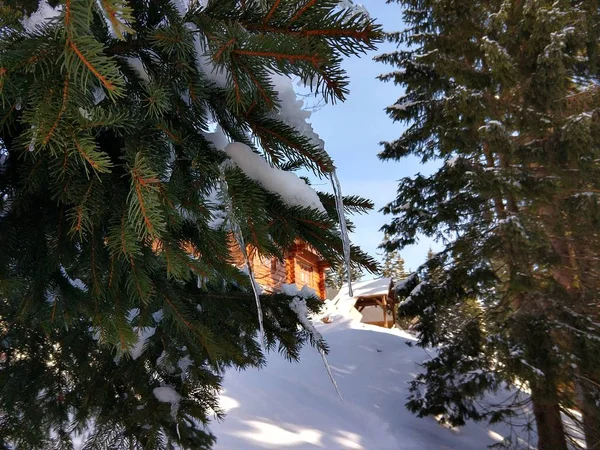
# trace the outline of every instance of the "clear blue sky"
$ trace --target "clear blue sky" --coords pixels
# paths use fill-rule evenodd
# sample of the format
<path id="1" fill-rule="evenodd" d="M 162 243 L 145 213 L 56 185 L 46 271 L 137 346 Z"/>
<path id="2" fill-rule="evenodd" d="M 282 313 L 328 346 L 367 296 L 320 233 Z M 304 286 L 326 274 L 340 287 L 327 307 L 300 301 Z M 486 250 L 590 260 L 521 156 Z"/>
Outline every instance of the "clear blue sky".
<path id="1" fill-rule="evenodd" d="M 418 159 L 406 158 L 400 161 L 380 161 L 377 156 L 381 148 L 378 142 L 397 139 L 403 131 L 403 125 L 392 122 L 383 109 L 394 103 L 402 94 L 401 88 L 390 83 L 384 83 L 376 79 L 377 75 L 389 71 L 391 67 L 372 61 L 374 55 L 395 49 L 393 45 L 384 43 L 375 51 L 361 57 L 348 58 L 343 65 L 350 78 L 350 93 L 345 103 L 327 105 L 313 114 L 310 120 L 315 130 L 325 142 L 327 151 L 335 161 L 344 194 L 356 194 L 374 200 L 376 210 L 367 215 L 355 216 L 351 219 L 357 227 L 351 237 L 352 241 L 370 254 L 380 259 L 378 247 L 384 237 L 379 228 L 392 218 L 377 211 L 394 198 L 400 178 L 418 173 L 430 173 L 433 165 L 422 166 Z M 387 4 L 382 0 L 362 0 L 362 3 L 377 22 L 383 25 L 386 31 L 396 31 L 402 28 L 401 11 L 399 4 Z M 406 267 L 414 269 L 424 261 L 429 247 L 438 248 L 435 243 L 423 237 L 418 244 L 406 248 L 400 253 L 406 262 Z M 315 187 L 330 191 L 326 185 L 319 186 L 317 182 Z"/>

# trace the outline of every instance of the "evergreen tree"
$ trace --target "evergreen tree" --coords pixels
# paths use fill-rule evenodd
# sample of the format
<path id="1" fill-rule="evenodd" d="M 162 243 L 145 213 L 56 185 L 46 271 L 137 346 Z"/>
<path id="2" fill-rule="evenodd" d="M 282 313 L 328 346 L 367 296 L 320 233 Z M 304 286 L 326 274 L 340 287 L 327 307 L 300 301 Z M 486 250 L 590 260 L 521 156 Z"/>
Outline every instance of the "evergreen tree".
<path id="1" fill-rule="evenodd" d="M 391 278 L 397 282 L 405 279 L 409 275 L 405 270 L 405 262 L 400 253 L 397 249 L 393 249 L 395 250 L 388 251 L 383 254 L 382 271 L 382 276 L 384 277 Z M 389 240 L 389 236 L 388 237 L 386 233 L 382 246 Z"/>
<path id="2" fill-rule="evenodd" d="M 337 266 L 327 270 L 326 273 L 326 286 L 333 289 L 341 289 L 343 285 L 347 282 L 347 272 L 345 266 L 339 263 Z M 351 267 L 351 272 L 352 282 L 359 281 L 363 277 L 363 273 L 359 267 Z"/>
<path id="3" fill-rule="evenodd" d="M 441 342 L 445 340 L 455 340 L 460 338 L 459 334 L 463 332 L 466 326 L 472 322 L 479 323 L 482 309 L 480 304 L 476 297 L 466 297 L 457 303 L 443 301 L 436 303 L 434 313 L 426 316 L 420 316 L 420 309 L 411 304 L 412 298 L 415 294 L 400 285 L 399 296 L 401 302 L 399 306 L 398 323 L 404 328 L 417 333 L 430 332 L 434 336 L 433 340 Z M 430 247 L 427 254 L 427 262 L 420 270 L 419 277 L 427 280 L 427 284 L 432 288 L 443 287 L 444 274 L 443 267 L 444 254 L 436 255 Z M 407 281 L 408 285 L 415 286 L 415 277 Z"/>
<path id="4" fill-rule="evenodd" d="M 34 449 L 71 448 L 71 433 L 88 429 L 86 448 L 209 448 L 215 441 L 205 425 L 213 411 L 221 415 L 216 401 L 222 373 L 228 367 L 261 366 L 265 361 L 257 336 L 257 307 L 247 277 L 231 265 L 232 231 L 243 250 L 247 244 L 266 256 L 280 257 L 301 238 L 334 264 L 342 260 L 334 196 L 320 193 L 311 205 L 290 201 L 282 191 L 228 160 L 231 140 L 249 162 L 251 147 L 268 161 L 276 176 L 296 177 L 283 169 L 301 166 L 324 178 L 335 169 L 332 161 L 289 98 L 291 83 L 285 76 L 297 76 L 329 101 L 344 100 L 348 82 L 340 65 L 341 57 L 371 49 L 381 33 L 363 12 L 340 8 L 336 0 L 215 0 L 208 3 L 158 0 L 52 1 L 55 11 L 45 1 L 12 0 L 0 6 L 0 447 Z M 297 302 L 282 294 L 261 296 L 266 349 L 277 349 L 294 361 L 306 341 L 326 351 L 326 344 L 301 327 Z M 357 248 L 351 248 L 355 263 L 373 271 L 377 264 Z M 347 197 L 347 211 L 368 209 L 370 202 Z M 307 311 L 318 311 L 319 301 L 306 298 Z"/>
<path id="5" fill-rule="evenodd" d="M 397 198 L 383 210 L 395 216 L 384 229 L 392 237 L 385 247 L 390 251 L 414 243 L 417 232 L 446 240 L 445 249 L 418 269 L 401 287 L 402 311 L 419 317 L 419 345 L 439 345 L 440 349 L 413 383 L 408 408 L 420 415 L 439 414 L 456 426 L 470 419 L 496 421 L 515 413 L 516 405 L 482 409 L 476 403 L 482 392 L 525 381 L 530 391 L 540 449 L 566 449 L 571 436 L 563 427 L 560 412 L 579 404 L 588 448 L 600 448 L 599 394 L 600 338 L 598 298 L 600 237 L 596 232 L 600 217 L 598 193 L 600 189 L 600 100 L 598 62 L 599 5 L 597 1 L 458 1 L 401 0 L 405 30 L 388 36 L 404 48 L 377 58 L 399 69 L 379 77 L 405 87 L 405 94 L 387 110 L 392 119 L 409 126 L 398 140 L 384 143 L 381 159 L 398 159 L 410 155 L 443 161 L 442 167 L 432 175 L 401 179 Z M 439 329 L 436 316 L 440 310 L 465 307 L 475 299 L 482 311 L 453 329 Z"/>

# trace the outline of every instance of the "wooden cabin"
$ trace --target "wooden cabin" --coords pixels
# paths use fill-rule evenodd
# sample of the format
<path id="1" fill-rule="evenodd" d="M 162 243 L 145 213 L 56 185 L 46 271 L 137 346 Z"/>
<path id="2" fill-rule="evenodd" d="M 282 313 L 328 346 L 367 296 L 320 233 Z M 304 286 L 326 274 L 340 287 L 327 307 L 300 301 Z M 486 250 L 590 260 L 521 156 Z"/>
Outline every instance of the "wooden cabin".
<path id="1" fill-rule="evenodd" d="M 280 261 L 278 258 L 262 256 L 257 252 L 250 249 L 249 256 L 256 281 L 266 292 L 280 292 L 283 284 L 295 284 L 300 289 L 306 285 L 315 291 L 321 299 L 326 299 L 325 270 L 330 266 L 313 247 L 305 243 L 297 242 L 292 250 L 286 252 L 284 259 Z M 242 253 L 237 246 L 232 246 L 231 250 L 236 266 L 243 267 L 245 263 Z"/>

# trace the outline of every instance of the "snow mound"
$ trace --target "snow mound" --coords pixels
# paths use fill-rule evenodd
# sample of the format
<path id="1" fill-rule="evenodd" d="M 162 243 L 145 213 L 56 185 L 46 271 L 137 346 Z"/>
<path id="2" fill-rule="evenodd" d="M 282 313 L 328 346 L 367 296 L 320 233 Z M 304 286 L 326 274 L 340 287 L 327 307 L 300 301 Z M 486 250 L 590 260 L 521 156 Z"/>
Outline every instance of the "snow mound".
<path id="1" fill-rule="evenodd" d="M 253 152 L 246 144 L 235 142 L 227 145 L 224 150 L 227 154 L 245 174 L 251 179 L 257 182 L 266 189 L 271 192 L 279 195 L 285 203 L 291 206 L 298 206 L 312 208 L 322 212 L 326 212 L 317 194 L 306 182 L 293 173 L 281 170 L 271 166 L 262 156 Z"/>
<path id="2" fill-rule="evenodd" d="M 179 407 L 181 396 L 170 386 L 161 386 L 153 390 L 153 394 L 158 401 L 164 403 L 171 403 L 171 415 L 175 421 Z"/>
<path id="3" fill-rule="evenodd" d="M 480 450 L 500 441 L 510 433 L 507 426 L 499 424 L 492 427 L 471 423 L 460 429 L 449 429 L 439 425 L 434 418 L 419 419 L 403 407 L 408 393 L 408 383 L 419 370 L 418 363 L 429 357 L 422 348 L 405 346 L 406 341 L 415 341 L 414 336 L 397 329 L 386 329 L 360 323 L 338 314 L 330 325 L 318 321 L 314 325 L 330 346 L 329 360 L 334 375 L 345 400 L 341 402 L 327 376 L 319 354 L 312 347 L 303 349 L 299 363 L 291 363 L 276 352 L 269 354 L 266 367 L 262 370 L 230 371 L 226 373 L 220 403 L 227 415 L 224 421 L 211 423 L 210 429 L 217 437 L 216 450 L 286 449 L 291 450 L 325 449 L 346 450 L 438 450 L 447 449 Z M 522 448 L 528 448 L 525 435 Z"/>
<path id="4" fill-rule="evenodd" d="M 136 343 L 129 351 L 132 358 L 134 360 L 138 359 L 144 351 L 146 343 L 150 337 L 151 337 L 155 334 L 156 328 L 154 327 L 138 327 L 136 330 L 138 336 L 138 340 Z"/>
<path id="5" fill-rule="evenodd" d="M 24 17 L 21 22 L 25 30 L 29 32 L 33 32 L 39 27 L 43 26 L 51 20 L 57 17 L 61 14 L 62 6 L 61 4 L 56 8 L 51 7 L 46 0 L 43 0 L 38 3 L 38 9 L 29 16 Z"/>
<path id="6" fill-rule="evenodd" d="M 317 147 L 324 148 L 324 142 L 314 130 L 311 124 L 307 121 L 311 116 L 311 111 L 303 109 L 304 103 L 302 99 L 298 99 L 291 79 L 287 76 L 273 73 L 270 77 L 279 99 L 280 103 L 280 108 L 278 112 L 272 115 L 275 118 L 283 121 L 296 129 L 296 131 L 310 139 L 311 143 Z"/>

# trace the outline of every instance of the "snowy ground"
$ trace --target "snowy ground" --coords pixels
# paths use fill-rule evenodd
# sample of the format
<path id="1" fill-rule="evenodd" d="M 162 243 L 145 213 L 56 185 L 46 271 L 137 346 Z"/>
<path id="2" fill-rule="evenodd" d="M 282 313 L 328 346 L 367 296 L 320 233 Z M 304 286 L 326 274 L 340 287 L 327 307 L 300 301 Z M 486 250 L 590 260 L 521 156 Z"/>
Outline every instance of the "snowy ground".
<path id="1" fill-rule="evenodd" d="M 278 354 L 269 354 L 267 367 L 262 370 L 233 371 L 226 374 L 221 404 L 228 413 L 224 421 L 211 424 L 211 429 L 218 439 L 215 450 L 287 449 L 292 450 L 304 449 L 427 450 L 443 449 L 480 450 L 503 439 L 508 430 L 506 426 L 491 428 L 472 423 L 459 430 L 443 428 L 432 418 L 419 419 L 406 410 L 404 405 L 407 394 L 407 383 L 418 370 L 417 364 L 428 357 L 423 349 L 408 346 L 404 343 L 415 338 L 399 330 L 390 330 L 360 323 L 338 315 L 332 324 L 317 323 L 317 327 L 332 348 L 328 358 L 344 398 L 341 402 L 329 380 L 317 350 L 308 347 L 304 349 L 299 363 L 290 363 Z M 525 434 L 522 444 L 529 440 Z"/>

